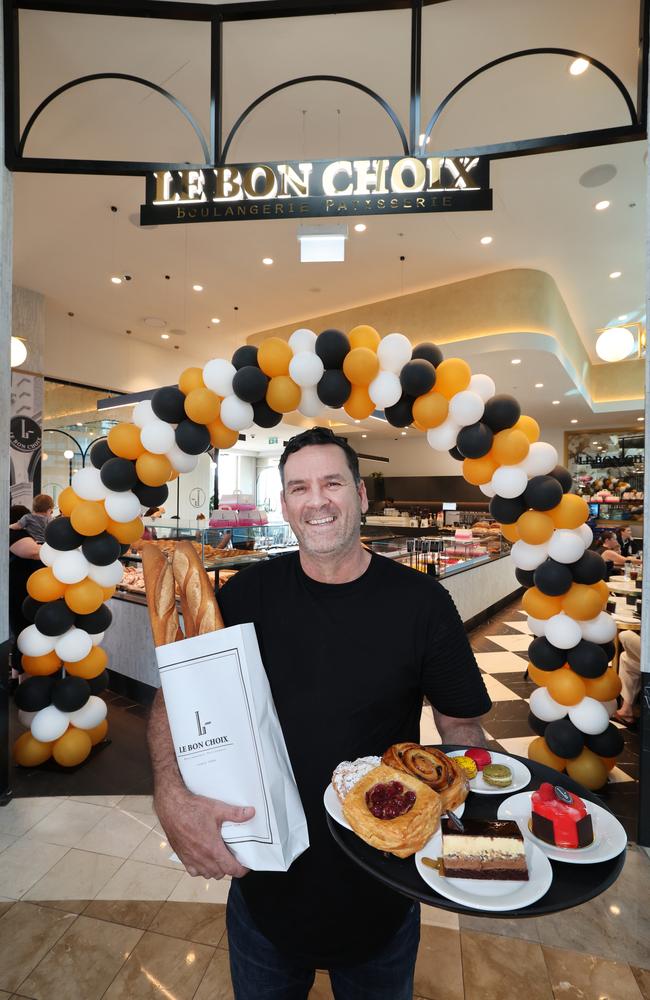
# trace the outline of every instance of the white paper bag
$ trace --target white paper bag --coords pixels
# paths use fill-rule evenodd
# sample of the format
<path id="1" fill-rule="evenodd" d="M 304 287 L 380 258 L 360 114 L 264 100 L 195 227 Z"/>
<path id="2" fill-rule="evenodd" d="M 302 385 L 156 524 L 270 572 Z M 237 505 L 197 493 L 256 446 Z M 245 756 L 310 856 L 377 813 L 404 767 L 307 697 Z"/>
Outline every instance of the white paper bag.
<path id="1" fill-rule="evenodd" d="M 167 712 L 178 763 L 183 780 L 190 791 L 234 805 L 255 806 L 255 817 L 243 823 L 223 823 L 222 836 L 239 862 L 252 870 L 285 871 L 309 845 L 307 824 L 252 624 L 244 624 L 158 647 L 156 651 Z"/>

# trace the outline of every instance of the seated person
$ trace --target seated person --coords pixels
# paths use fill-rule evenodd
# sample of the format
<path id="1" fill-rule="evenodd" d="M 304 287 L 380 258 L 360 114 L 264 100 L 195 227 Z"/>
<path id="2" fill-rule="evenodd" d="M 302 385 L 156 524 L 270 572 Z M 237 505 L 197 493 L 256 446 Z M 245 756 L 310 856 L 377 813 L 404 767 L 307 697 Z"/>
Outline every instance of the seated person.
<path id="1" fill-rule="evenodd" d="M 615 568 L 624 568 L 627 563 L 637 564 L 640 561 L 635 556 L 624 556 L 620 551 L 618 540 L 614 531 L 604 531 L 597 540 L 595 547 L 595 551 L 599 553 L 607 564 L 610 572 Z"/>
<path id="2" fill-rule="evenodd" d="M 46 494 L 38 494 L 33 500 L 31 513 L 28 512 L 21 516 L 19 520 L 10 524 L 10 530 L 23 530 L 40 545 L 45 541 L 45 531 L 48 523 L 51 519 L 54 507 L 54 502 L 52 497 Z"/>
<path id="3" fill-rule="evenodd" d="M 619 709 L 613 714 L 612 719 L 628 727 L 636 724 L 636 718 L 634 707 L 641 688 L 640 658 L 641 648 L 641 642 L 640 633 L 629 630 L 624 630 L 619 635 L 621 649 L 619 661 L 619 674 L 622 685 L 621 697 L 622 703 Z"/>

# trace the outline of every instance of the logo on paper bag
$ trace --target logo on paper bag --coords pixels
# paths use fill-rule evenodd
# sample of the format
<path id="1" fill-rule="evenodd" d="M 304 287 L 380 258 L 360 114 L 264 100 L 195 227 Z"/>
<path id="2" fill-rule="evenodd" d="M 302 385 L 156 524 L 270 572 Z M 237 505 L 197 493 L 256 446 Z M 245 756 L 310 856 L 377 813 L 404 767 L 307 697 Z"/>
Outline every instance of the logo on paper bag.
<path id="1" fill-rule="evenodd" d="M 224 747 L 232 745 L 228 737 L 224 735 L 202 739 L 200 738 L 207 735 L 207 727 L 213 724 L 210 720 L 204 722 L 201 718 L 200 712 L 197 709 L 194 713 L 197 732 L 199 738 L 196 742 L 192 742 L 178 747 L 178 755 L 185 755 L 219 747 Z"/>

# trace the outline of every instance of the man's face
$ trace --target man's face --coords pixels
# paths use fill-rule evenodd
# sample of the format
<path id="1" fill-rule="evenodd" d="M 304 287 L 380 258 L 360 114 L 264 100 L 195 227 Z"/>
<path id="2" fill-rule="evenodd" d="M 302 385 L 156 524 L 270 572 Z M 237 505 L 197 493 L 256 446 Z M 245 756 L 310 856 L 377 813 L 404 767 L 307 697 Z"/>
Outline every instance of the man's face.
<path id="1" fill-rule="evenodd" d="M 302 551 L 315 555 L 339 555 L 359 541 L 360 515 L 369 508 L 363 481 L 356 487 L 342 448 L 333 445 L 308 446 L 289 456 L 284 468 L 284 487 L 281 498 L 283 515 L 295 533 Z"/>

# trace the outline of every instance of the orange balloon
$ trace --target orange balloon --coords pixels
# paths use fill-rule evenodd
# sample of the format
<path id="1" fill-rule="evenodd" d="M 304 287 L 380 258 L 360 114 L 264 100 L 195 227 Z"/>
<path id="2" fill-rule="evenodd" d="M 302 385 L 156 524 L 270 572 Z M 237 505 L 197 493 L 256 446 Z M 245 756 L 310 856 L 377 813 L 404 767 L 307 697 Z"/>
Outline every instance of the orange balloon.
<path id="1" fill-rule="evenodd" d="M 561 772 L 566 768 L 567 761 L 553 753 L 549 748 L 544 738 L 540 736 L 534 739 L 528 746 L 528 758 L 536 762 L 547 766 Z"/>
<path id="2" fill-rule="evenodd" d="M 103 741 L 106 736 L 108 729 L 108 721 L 106 718 L 100 723 L 91 729 L 85 731 L 91 740 L 91 744 L 94 746 Z"/>
<path id="3" fill-rule="evenodd" d="M 512 429 L 520 431 L 524 433 L 530 443 L 534 443 L 538 441 L 540 436 L 540 428 L 538 422 L 532 417 L 525 415 L 521 415 L 518 421 L 514 424 Z"/>
<path id="4" fill-rule="evenodd" d="M 221 398 L 209 389 L 204 387 L 198 387 L 190 391 L 186 396 L 184 406 L 187 417 L 197 423 L 206 425 L 213 422 L 219 417 L 221 402 Z"/>
<path id="5" fill-rule="evenodd" d="M 557 597 L 552 597 L 542 593 L 538 588 L 532 587 L 525 591 L 522 600 L 522 609 L 533 618 L 545 620 L 562 611 L 562 599 Z"/>
<path id="6" fill-rule="evenodd" d="M 132 423 L 123 422 L 116 425 L 108 432 L 108 446 L 115 455 L 126 459 L 135 460 L 145 451 L 140 439 L 140 428 Z"/>
<path id="7" fill-rule="evenodd" d="M 178 384 L 181 391 L 187 396 L 194 389 L 204 387 L 203 373 L 201 368 L 197 367 L 189 367 L 182 372 Z"/>
<path id="8" fill-rule="evenodd" d="M 144 524 L 139 517 L 127 522 L 116 522 L 110 519 L 106 530 L 122 544 L 129 544 L 141 538 L 144 531 Z"/>
<path id="9" fill-rule="evenodd" d="M 497 464 L 515 465 L 522 461 L 528 454 L 530 446 L 529 439 L 523 431 L 512 428 L 508 428 L 497 433 L 494 437 L 491 454 Z"/>
<path id="10" fill-rule="evenodd" d="M 527 543 L 536 545 L 542 544 L 550 539 L 555 529 L 552 520 L 544 513 L 533 510 L 529 510 L 520 515 L 516 523 L 520 538 Z"/>
<path id="11" fill-rule="evenodd" d="M 616 765 L 618 760 L 617 757 L 612 757 L 608 758 L 604 757 L 600 757 L 600 759 L 608 771 L 611 771 Z"/>
<path id="12" fill-rule="evenodd" d="M 171 482 L 178 478 L 180 473 L 176 470 L 172 468 L 172 470 L 167 481 L 167 482 Z"/>
<path id="13" fill-rule="evenodd" d="M 472 459 L 464 458 L 462 466 L 462 474 L 466 481 L 473 485 L 477 486 L 489 483 L 497 467 L 490 454 L 477 459 Z"/>
<path id="14" fill-rule="evenodd" d="M 287 374 L 283 374 L 272 377 L 267 387 L 266 396 L 266 402 L 271 409 L 278 413 L 286 413 L 295 409 L 299 406 L 301 398 L 301 389 Z"/>
<path id="15" fill-rule="evenodd" d="M 293 352 L 287 341 L 277 337 L 269 337 L 259 346 L 257 358 L 258 365 L 265 374 L 272 377 L 287 375 L 289 370 L 289 365 L 293 356 Z"/>
<path id="16" fill-rule="evenodd" d="M 500 524 L 500 529 L 501 533 L 507 540 L 513 544 L 520 539 L 517 524 Z"/>
<path id="17" fill-rule="evenodd" d="M 562 610 L 572 618 L 581 621 L 593 619 L 598 615 L 602 607 L 602 596 L 599 590 L 595 590 L 591 585 L 573 583 L 568 591 L 562 598 Z"/>
<path id="18" fill-rule="evenodd" d="M 29 767 L 36 767 L 48 760 L 52 755 L 52 743 L 46 743 L 36 740 L 29 730 L 21 734 L 13 745 L 13 754 L 15 762 L 20 766 Z"/>
<path id="19" fill-rule="evenodd" d="M 163 455 L 156 455 L 146 452 L 138 457 L 136 461 L 136 472 L 140 481 L 146 485 L 151 486 L 160 486 L 167 482 L 172 471 L 172 466 L 168 459 Z"/>
<path id="20" fill-rule="evenodd" d="M 68 486 L 60 493 L 57 501 L 60 513 L 64 516 L 70 516 L 75 506 L 83 501 L 74 491 L 71 486 Z"/>
<path id="21" fill-rule="evenodd" d="M 103 589 L 94 581 L 87 577 L 80 582 L 67 586 L 64 598 L 69 608 L 76 614 L 87 614 L 92 613 L 100 607 L 104 600 Z"/>
<path id="22" fill-rule="evenodd" d="M 219 449 L 227 449 L 235 445 L 239 438 L 239 432 L 228 428 L 218 419 L 208 425 L 208 429 L 212 446 Z"/>
<path id="23" fill-rule="evenodd" d="M 570 777 L 590 790 L 595 791 L 602 787 L 607 781 L 608 770 L 601 759 L 585 746 L 578 757 L 567 761 L 566 770 Z"/>
<path id="24" fill-rule="evenodd" d="M 538 668 L 529 662 L 527 666 L 529 678 L 536 684 L 539 686 L 547 686 L 549 679 L 554 672 L 555 671 L 545 671 Z"/>
<path id="25" fill-rule="evenodd" d="M 618 697 L 621 691 L 621 680 L 614 667 L 608 667 L 600 677 L 585 680 L 586 694 L 591 697 L 599 701 L 609 701 Z"/>
<path id="26" fill-rule="evenodd" d="M 102 588 L 103 596 L 103 600 L 105 601 L 109 600 L 115 593 L 117 588 L 114 584 L 114 586 L 106 588 Z"/>
<path id="27" fill-rule="evenodd" d="M 439 392 L 433 390 L 417 398 L 413 405 L 413 416 L 423 428 L 428 429 L 436 427 L 443 423 L 448 414 L 449 403 L 447 398 Z"/>
<path id="28" fill-rule="evenodd" d="M 367 387 L 379 373 L 379 361 L 376 352 L 366 347 L 359 347 L 351 350 L 346 356 L 343 363 L 343 373 L 353 385 Z"/>
<path id="29" fill-rule="evenodd" d="M 436 390 L 448 399 L 460 391 L 467 389 L 471 378 L 471 368 L 464 360 L 457 358 L 450 358 L 442 361 L 436 370 Z"/>
<path id="30" fill-rule="evenodd" d="M 601 606 L 604 607 L 610 598 L 610 592 L 604 580 L 601 580 L 591 586 L 593 590 L 599 594 L 601 598 Z"/>
<path id="31" fill-rule="evenodd" d="M 99 646 L 93 646 L 89 654 L 81 660 L 71 663 L 66 662 L 63 664 L 67 673 L 89 680 L 98 676 L 106 669 L 108 662 L 108 656 L 105 650 Z"/>
<path id="32" fill-rule="evenodd" d="M 426 432 L 427 428 L 425 427 L 420 423 L 416 420 L 414 419 L 412 423 L 412 427 L 413 426 L 417 429 L 422 432 Z"/>
<path id="33" fill-rule="evenodd" d="M 352 349 L 361 348 L 367 348 L 376 352 L 381 339 L 379 334 L 373 326 L 365 325 L 358 325 L 352 329 L 348 335 L 348 338 Z"/>
<path id="34" fill-rule="evenodd" d="M 559 670 L 553 671 L 547 686 L 548 691 L 552 698 L 560 704 L 568 706 L 576 705 L 585 696 L 586 688 L 584 680 L 572 670 L 560 668 Z"/>
<path id="35" fill-rule="evenodd" d="M 91 739 L 87 731 L 75 727 L 71 725 L 61 737 L 54 742 L 52 752 L 54 758 L 61 766 L 70 767 L 78 765 L 89 756 L 92 746 Z"/>
<path id="36" fill-rule="evenodd" d="M 52 601 L 60 598 L 64 596 L 67 585 L 60 582 L 54 576 L 51 567 L 43 567 L 30 575 L 27 581 L 26 587 L 28 595 L 37 601 L 46 602 Z"/>
<path id="37" fill-rule="evenodd" d="M 26 673 L 32 676 L 48 676 L 58 671 L 63 664 L 60 659 L 53 650 L 52 652 L 36 657 L 22 655 L 21 661 L 23 669 Z"/>
<path id="38" fill-rule="evenodd" d="M 359 385 L 353 385 L 350 395 L 344 406 L 345 411 L 355 420 L 363 420 L 369 417 L 375 410 L 375 405 L 369 396 L 366 387 Z"/>
<path id="39" fill-rule="evenodd" d="M 109 522 L 109 519 L 102 501 L 90 501 L 84 500 L 75 506 L 70 517 L 72 526 L 76 531 L 85 536 L 93 536 L 105 531 Z"/>
<path id="40" fill-rule="evenodd" d="M 567 493 L 562 498 L 559 504 L 554 508 L 548 512 L 554 523 L 557 528 L 575 529 L 587 521 L 589 514 L 589 509 L 585 500 L 581 497 L 571 493 Z"/>

